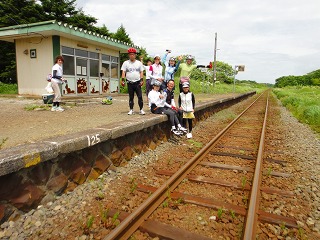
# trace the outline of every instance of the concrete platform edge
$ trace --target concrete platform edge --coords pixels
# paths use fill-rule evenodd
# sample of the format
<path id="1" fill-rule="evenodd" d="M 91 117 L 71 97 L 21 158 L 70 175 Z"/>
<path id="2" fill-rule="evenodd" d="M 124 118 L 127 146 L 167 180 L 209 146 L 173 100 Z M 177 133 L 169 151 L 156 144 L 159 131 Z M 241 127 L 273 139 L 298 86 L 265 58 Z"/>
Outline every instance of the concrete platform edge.
<path id="1" fill-rule="evenodd" d="M 3 176 L 21 170 L 21 169 L 30 167 L 57 157 L 62 154 L 66 154 L 80 150 L 111 139 L 115 139 L 140 130 L 159 124 L 168 120 L 166 115 L 151 115 L 147 116 L 142 116 L 139 119 L 132 122 L 123 121 L 83 131 L 72 134 L 50 138 L 39 142 L 20 145 L 0 151 L 0 176 Z M 243 94 L 236 96 L 215 101 L 199 103 L 196 107 L 195 112 L 208 108 L 216 106 L 223 103 L 236 100 L 253 94 L 256 92 L 251 92 Z"/>

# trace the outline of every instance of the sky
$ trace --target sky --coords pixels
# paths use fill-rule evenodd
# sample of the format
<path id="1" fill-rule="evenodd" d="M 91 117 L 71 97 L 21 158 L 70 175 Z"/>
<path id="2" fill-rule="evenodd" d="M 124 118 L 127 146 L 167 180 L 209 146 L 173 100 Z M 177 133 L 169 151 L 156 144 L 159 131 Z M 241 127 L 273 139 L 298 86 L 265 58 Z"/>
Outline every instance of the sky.
<path id="1" fill-rule="evenodd" d="M 320 68 L 320 0 L 243 0 L 239 1 L 233 0 L 171 0 L 147 1 L 137 0 L 133 1 L 125 0 L 120 1 L 114 0 L 77 0 L 76 3 L 85 13 L 98 19 L 98 26 L 105 24 L 109 31 L 116 32 L 122 23 L 135 45 L 144 47 L 150 56 L 157 54 L 163 55 L 166 49 L 172 50 L 172 56 L 190 54 L 194 56 L 197 64 L 208 65 L 214 58 L 215 33 L 217 33 L 217 43 L 216 60 L 230 64 L 233 68 L 237 65 L 245 65 L 245 71 L 237 74 L 236 78 L 240 80 L 252 80 L 262 83 L 274 83 L 278 77 L 290 75 L 303 75 Z"/>

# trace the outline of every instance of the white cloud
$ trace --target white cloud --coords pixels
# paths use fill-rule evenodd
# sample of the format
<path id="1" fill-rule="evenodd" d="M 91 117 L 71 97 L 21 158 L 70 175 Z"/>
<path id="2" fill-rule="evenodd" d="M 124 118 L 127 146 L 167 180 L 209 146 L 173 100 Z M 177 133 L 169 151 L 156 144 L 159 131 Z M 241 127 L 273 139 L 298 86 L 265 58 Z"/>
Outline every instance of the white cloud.
<path id="1" fill-rule="evenodd" d="M 273 82 L 276 78 L 286 75 L 300 75 L 318 69 L 319 65 L 320 44 L 318 44 L 320 37 L 319 27 L 320 23 L 320 16 L 318 12 L 320 8 L 320 1 L 316 0 L 299 1 L 295 0 L 266 0 L 262 1 L 248 0 L 239 1 L 221 0 L 179 1 L 175 0 L 147 1 L 138 0 L 134 1 L 88 0 L 77 0 L 77 6 L 82 7 L 85 13 L 98 18 L 98 25 L 105 24 L 111 32 L 115 32 L 122 23 L 135 44 L 146 48 L 150 55 L 161 53 L 166 49 L 172 49 L 173 55 L 188 54 L 194 55 L 199 64 L 206 64 L 213 60 L 214 32 L 218 32 L 218 45 L 217 60 L 226 62 L 232 65 L 242 64 L 246 65 L 246 71 L 237 75 L 237 79 L 249 79 L 261 82 Z"/>

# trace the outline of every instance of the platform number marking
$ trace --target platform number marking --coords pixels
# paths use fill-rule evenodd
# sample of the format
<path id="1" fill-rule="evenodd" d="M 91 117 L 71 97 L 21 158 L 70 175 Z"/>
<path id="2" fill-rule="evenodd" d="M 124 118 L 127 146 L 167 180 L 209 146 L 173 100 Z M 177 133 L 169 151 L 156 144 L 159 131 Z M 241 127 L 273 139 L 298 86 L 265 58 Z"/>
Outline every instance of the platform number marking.
<path id="1" fill-rule="evenodd" d="M 90 135 L 92 136 L 87 135 L 88 141 L 88 146 L 92 146 L 99 143 L 100 141 L 100 135 L 98 134 L 94 134 L 96 135 Z"/>

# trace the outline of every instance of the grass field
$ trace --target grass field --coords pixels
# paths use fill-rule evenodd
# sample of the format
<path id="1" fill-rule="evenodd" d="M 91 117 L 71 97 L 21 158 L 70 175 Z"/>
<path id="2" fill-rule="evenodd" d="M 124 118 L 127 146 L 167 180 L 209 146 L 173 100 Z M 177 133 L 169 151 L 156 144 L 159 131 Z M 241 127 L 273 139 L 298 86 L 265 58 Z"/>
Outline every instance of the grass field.
<path id="1" fill-rule="evenodd" d="M 273 90 L 273 91 L 278 98 L 282 103 L 300 122 L 308 124 L 311 128 L 318 133 L 320 133 L 320 87 L 312 86 L 296 86 L 294 87 L 277 88 Z"/>

